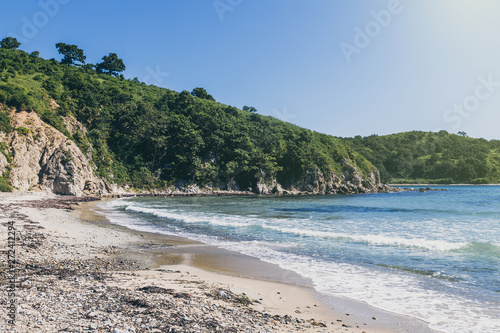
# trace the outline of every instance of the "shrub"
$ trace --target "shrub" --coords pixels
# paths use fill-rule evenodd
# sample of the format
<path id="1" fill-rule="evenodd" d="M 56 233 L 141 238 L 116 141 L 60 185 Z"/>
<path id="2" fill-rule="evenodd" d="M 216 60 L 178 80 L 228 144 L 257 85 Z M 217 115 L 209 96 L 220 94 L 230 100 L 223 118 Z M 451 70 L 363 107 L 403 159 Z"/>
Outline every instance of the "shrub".
<path id="1" fill-rule="evenodd" d="M 0 131 L 2 132 L 9 133 L 12 129 L 12 127 L 10 123 L 10 119 L 7 113 L 2 111 L 0 111 Z"/>
<path id="2" fill-rule="evenodd" d="M 7 179 L 0 178 L 0 192 L 12 192 L 12 187 Z"/>
<path id="3" fill-rule="evenodd" d="M 31 133 L 31 130 L 27 128 L 23 127 L 18 127 L 14 129 L 22 136 L 26 136 Z"/>

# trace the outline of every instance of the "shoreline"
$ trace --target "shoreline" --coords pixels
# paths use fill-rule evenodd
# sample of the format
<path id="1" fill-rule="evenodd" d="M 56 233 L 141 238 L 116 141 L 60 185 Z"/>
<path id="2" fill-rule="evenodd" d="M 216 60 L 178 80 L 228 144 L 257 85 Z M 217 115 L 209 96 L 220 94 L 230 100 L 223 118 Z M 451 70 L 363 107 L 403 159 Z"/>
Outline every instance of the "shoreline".
<path id="1" fill-rule="evenodd" d="M 40 204 L 47 200 L 61 200 L 60 197 L 44 195 L 37 193 L 18 193 L 14 194 L 0 194 L 0 202 L 5 209 L 0 219 L 4 224 L 8 219 L 13 220 L 31 241 L 36 241 L 36 234 L 40 239 L 34 249 L 27 243 L 18 244 L 19 263 L 32 262 L 39 266 L 52 262 L 52 274 L 32 274 L 26 268 L 24 273 L 28 278 L 19 285 L 17 289 L 19 299 L 16 320 L 18 332 L 48 332 L 72 322 L 69 316 L 58 319 L 32 308 L 35 297 L 47 298 L 46 307 L 50 311 L 51 300 L 48 292 L 42 292 L 33 287 L 40 283 L 47 285 L 47 279 L 51 280 L 52 294 L 69 301 L 68 311 L 72 308 L 71 301 L 75 296 L 70 292 L 63 293 L 60 289 L 72 284 L 71 277 L 82 280 L 80 275 L 73 270 L 68 279 L 61 278 L 61 267 L 58 272 L 53 266 L 68 265 L 68 261 L 78 260 L 103 262 L 107 268 L 95 267 L 91 276 L 108 275 L 103 280 L 95 279 L 82 282 L 81 295 L 97 287 L 119 289 L 118 294 L 127 294 L 131 297 L 143 297 L 145 303 L 170 302 L 187 290 L 189 296 L 178 306 L 188 318 L 176 322 L 176 332 L 188 332 L 198 325 L 200 333 L 213 331 L 202 325 L 207 323 L 206 316 L 214 316 L 221 311 L 227 313 L 210 322 L 220 328 L 234 327 L 239 331 L 286 332 L 290 331 L 319 332 L 413 332 L 417 325 L 420 332 L 432 332 L 425 323 L 415 319 L 378 310 L 360 302 L 338 298 L 335 302 L 317 293 L 303 277 L 254 258 L 182 238 L 141 232 L 109 223 L 93 209 L 95 202 L 80 204 L 74 211 L 57 209 Z M 98 330 L 103 322 L 110 327 L 127 326 L 128 332 L 142 332 L 140 327 L 129 317 L 120 318 L 125 324 L 115 324 L 110 314 L 96 309 L 76 317 L 83 327 Z M 137 290 L 147 287 L 174 291 L 160 296 L 156 293 L 145 294 Z M 153 315 L 138 316 L 142 322 L 159 322 Z M 212 302 L 219 304 L 216 311 L 203 312 Z M 206 305 L 200 308 L 192 305 L 194 299 Z M 6 302 L 5 288 L 2 288 L 1 300 Z M 6 307 L 1 307 L 0 312 L 5 319 Z M 240 314 L 236 317 L 226 316 L 235 311 Z M 4 227 L 0 233 L 4 237 L 7 231 Z M 180 314 L 172 309 L 171 317 Z M 50 324 L 50 329 L 44 330 L 46 324 Z M 253 304 L 244 304 L 249 299 Z"/>
<path id="2" fill-rule="evenodd" d="M 217 281 L 229 274 L 229 278 L 240 278 L 267 283 L 296 287 L 305 290 L 318 300 L 330 315 L 335 317 L 348 326 L 364 329 L 359 323 L 371 323 L 367 332 L 438 332 L 429 328 L 425 322 L 419 319 L 386 311 L 369 305 L 367 303 L 342 296 L 327 296 L 316 291 L 311 280 L 302 276 L 295 272 L 244 254 L 210 245 L 197 241 L 182 237 L 149 232 L 138 231 L 125 226 L 120 226 L 107 221 L 107 226 L 123 228 L 127 232 L 144 235 L 145 241 L 163 239 L 172 239 L 181 243 L 179 245 L 163 249 L 157 249 L 153 248 L 144 250 L 143 255 L 149 258 L 153 258 L 157 265 L 174 265 L 180 262 L 185 265 L 196 268 L 215 275 Z M 82 203 L 88 208 L 96 210 L 101 210 L 97 202 Z M 98 212 L 99 217 L 106 219 L 104 212 Z M 347 331 L 346 327 L 341 327 Z"/>

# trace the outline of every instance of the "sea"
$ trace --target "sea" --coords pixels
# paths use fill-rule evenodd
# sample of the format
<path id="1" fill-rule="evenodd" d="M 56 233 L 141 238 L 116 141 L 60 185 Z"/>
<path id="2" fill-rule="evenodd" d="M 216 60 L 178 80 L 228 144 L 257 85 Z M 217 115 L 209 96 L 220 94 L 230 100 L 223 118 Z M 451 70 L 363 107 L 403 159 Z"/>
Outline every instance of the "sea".
<path id="1" fill-rule="evenodd" d="M 430 328 L 442 332 L 500 332 L 500 186 L 438 186 L 439 191 L 405 191 L 401 192 L 351 195 L 265 196 L 181 197 L 134 197 L 105 202 L 102 208 L 111 222 L 137 230 L 184 237 L 258 258 L 299 274 L 312 281 L 315 289 L 326 297 L 340 296 L 364 302 L 379 309 L 420 319 L 428 323 Z"/>

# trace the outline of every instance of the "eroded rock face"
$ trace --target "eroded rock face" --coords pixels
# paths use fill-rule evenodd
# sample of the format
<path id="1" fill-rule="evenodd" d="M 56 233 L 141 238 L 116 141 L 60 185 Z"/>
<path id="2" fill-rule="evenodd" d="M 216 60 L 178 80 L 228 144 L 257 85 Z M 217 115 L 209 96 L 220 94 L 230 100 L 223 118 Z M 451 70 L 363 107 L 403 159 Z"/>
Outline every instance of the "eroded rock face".
<path id="1" fill-rule="evenodd" d="M 1 153 L 0 154 L 0 176 L 5 172 L 9 163 L 8 162 L 7 158 Z"/>
<path id="2" fill-rule="evenodd" d="M 108 192 L 105 183 L 95 175 L 92 163 L 82 153 L 73 141 L 69 140 L 66 136 L 54 128 L 44 123 L 35 112 L 22 111 L 18 112 L 13 111 L 11 115 L 11 121 L 14 128 L 24 128 L 20 131 L 13 131 L 8 137 L 13 160 L 10 176 L 11 185 L 24 191 L 37 186 L 43 190 L 57 194 L 83 196 L 81 195 L 100 195 Z"/>
<path id="3" fill-rule="evenodd" d="M 363 177 L 362 173 L 354 166 L 350 164 L 348 160 L 343 160 L 342 165 L 344 170 L 342 174 L 338 176 L 335 172 L 325 175 L 318 168 L 299 179 L 293 179 L 284 187 L 274 179 L 267 182 L 261 179 L 254 190 L 255 193 L 262 194 L 297 194 L 301 193 L 316 194 L 351 194 L 364 193 L 387 192 L 391 190 L 391 188 L 380 183 L 380 174 L 375 168 L 367 177 Z"/>

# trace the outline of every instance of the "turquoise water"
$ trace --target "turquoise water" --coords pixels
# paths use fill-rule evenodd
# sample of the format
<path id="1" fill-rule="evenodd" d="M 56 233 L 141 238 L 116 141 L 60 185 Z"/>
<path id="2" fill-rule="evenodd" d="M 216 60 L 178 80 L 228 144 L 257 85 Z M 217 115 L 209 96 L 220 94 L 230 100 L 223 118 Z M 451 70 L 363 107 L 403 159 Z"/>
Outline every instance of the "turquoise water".
<path id="1" fill-rule="evenodd" d="M 449 191 L 409 192 L 347 196 L 255 197 L 204 197 L 136 198 L 122 199 L 106 203 L 106 208 L 111 221 L 135 229 L 182 236 L 243 253 L 274 263 L 312 279 L 318 291 L 327 295 L 340 295 L 363 301 L 378 308 L 419 318 L 429 323 L 431 328 L 445 332 L 500 332 L 500 186 L 448 186 Z"/>

